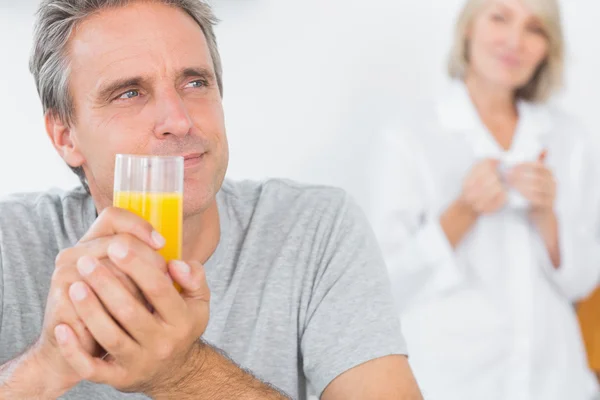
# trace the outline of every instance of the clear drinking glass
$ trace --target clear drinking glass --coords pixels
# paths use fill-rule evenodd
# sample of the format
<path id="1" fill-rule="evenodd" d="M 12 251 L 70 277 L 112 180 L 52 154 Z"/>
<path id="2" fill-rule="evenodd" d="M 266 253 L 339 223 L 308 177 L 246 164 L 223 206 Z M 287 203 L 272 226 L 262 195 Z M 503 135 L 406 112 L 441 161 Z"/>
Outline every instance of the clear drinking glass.
<path id="1" fill-rule="evenodd" d="M 165 238 L 167 244 L 158 252 L 168 261 L 181 259 L 182 255 L 183 196 L 184 176 L 184 158 L 179 156 L 152 156 L 117 154 L 115 164 L 113 206 L 128 210 L 140 216 L 152 224 L 153 228 Z M 180 286 L 175 283 L 176 289 L 181 290 Z"/>

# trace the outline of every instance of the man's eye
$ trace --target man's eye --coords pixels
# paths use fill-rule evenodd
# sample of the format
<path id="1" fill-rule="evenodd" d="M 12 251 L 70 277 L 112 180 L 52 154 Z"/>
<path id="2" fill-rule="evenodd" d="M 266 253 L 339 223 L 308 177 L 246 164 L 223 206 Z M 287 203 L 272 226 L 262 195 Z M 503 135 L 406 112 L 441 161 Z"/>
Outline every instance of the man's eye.
<path id="1" fill-rule="evenodd" d="M 122 99 L 128 99 L 139 96 L 139 91 L 135 90 L 129 90 L 117 98 Z"/>
<path id="2" fill-rule="evenodd" d="M 198 88 L 207 86 L 207 82 L 203 80 L 196 80 L 187 84 L 186 87 Z"/>

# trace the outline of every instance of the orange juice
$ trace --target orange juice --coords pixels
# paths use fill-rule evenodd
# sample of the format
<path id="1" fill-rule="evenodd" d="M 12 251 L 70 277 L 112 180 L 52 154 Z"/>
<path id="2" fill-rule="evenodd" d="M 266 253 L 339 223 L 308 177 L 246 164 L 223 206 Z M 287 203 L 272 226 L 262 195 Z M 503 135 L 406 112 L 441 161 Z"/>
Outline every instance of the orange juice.
<path id="1" fill-rule="evenodd" d="M 116 207 L 122 208 L 134 213 L 152 224 L 153 228 L 165 238 L 167 244 L 158 252 L 164 257 L 167 262 L 173 260 L 180 260 L 182 256 L 182 242 L 183 196 L 181 193 L 151 193 L 118 191 L 114 193 L 113 204 Z M 181 292 L 179 285 L 175 283 L 175 287 Z"/>

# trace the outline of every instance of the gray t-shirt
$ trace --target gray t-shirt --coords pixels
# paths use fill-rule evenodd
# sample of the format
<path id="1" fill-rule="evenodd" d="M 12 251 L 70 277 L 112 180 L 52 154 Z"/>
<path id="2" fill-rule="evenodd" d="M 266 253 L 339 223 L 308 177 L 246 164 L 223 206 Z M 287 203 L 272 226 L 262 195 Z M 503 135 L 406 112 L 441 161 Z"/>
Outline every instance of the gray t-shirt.
<path id="1" fill-rule="evenodd" d="M 271 180 L 264 182 L 233 182 L 226 180 L 217 197 L 222 227 L 220 243 L 205 267 L 211 294 L 211 318 L 203 338 L 224 351 L 237 363 L 296 399 L 306 399 L 307 382 L 319 395 L 337 375 L 369 360 L 392 354 L 406 354 L 383 260 L 371 229 L 361 211 L 342 190 L 318 186 L 306 186 L 283 180 Z M 26 350 L 39 337 L 55 258 L 61 249 L 72 247 L 93 223 L 97 213 L 91 198 L 80 188 L 69 192 L 53 191 L 46 193 L 13 195 L 0 202 L 0 256 L 1 284 L 0 363 L 4 363 Z M 65 395 L 63 399 L 146 399 L 141 395 L 126 395 L 106 386 L 83 382 Z"/>

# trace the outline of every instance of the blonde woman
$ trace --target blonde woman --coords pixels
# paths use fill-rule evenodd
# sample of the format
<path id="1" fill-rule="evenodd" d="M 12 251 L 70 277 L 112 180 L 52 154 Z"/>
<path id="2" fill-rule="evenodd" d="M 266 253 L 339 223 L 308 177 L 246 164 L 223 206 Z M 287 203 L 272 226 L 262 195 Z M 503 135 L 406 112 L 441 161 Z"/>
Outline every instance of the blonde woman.
<path id="1" fill-rule="evenodd" d="M 590 293 L 600 277 L 599 201 L 600 178 L 594 161 L 600 157 L 585 130 L 547 102 L 561 83 L 564 51 L 559 9 L 556 0 L 469 0 L 460 15 L 449 70 L 454 79 L 448 92 L 415 118 L 405 119 L 385 130 L 373 173 L 371 219 L 385 254 L 414 370 L 425 397 L 434 400 L 589 400 L 598 392 L 597 382 L 587 367 L 585 353 L 572 303 Z"/>

